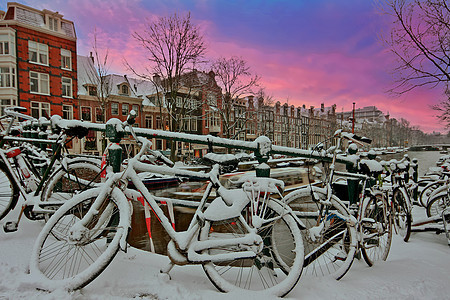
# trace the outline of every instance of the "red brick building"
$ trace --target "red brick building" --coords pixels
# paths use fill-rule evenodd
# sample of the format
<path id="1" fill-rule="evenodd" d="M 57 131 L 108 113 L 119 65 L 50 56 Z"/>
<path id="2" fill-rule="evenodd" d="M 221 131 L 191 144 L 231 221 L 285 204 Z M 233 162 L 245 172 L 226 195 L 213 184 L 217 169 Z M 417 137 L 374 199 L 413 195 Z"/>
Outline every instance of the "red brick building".
<path id="1" fill-rule="evenodd" d="M 77 94 L 77 73 L 76 36 L 73 22 L 63 19 L 63 15 L 45 9 L 41 11 L 15 2 L 8 2 L 6 12 L 0 11 L 0 104 L 2 108 L 11 105 L 17 105 L 27 108 L 33 117 L 39 117 L 57 114 L 69 119 L 78 116 L 78 108 L 76 100 Z"/>

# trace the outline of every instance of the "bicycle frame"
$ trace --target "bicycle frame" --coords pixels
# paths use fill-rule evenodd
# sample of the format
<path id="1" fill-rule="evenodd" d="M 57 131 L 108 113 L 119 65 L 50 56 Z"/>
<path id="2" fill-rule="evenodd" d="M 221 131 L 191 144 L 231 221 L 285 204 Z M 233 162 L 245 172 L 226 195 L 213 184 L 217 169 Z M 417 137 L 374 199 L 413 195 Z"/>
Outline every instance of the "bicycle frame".
<path id="1" fill-rule="evenodd" d="M 85 216 L 74 226 L 73 230 L 81 230 L 94 216 L 116 187 L 122 188 L 123 193 L 129 198 L 136 197 L 143 197 L 154 213 L 171 239 L 168 249 L 169 255 L 180 264 L 189 263 L 202 263 L 210 261 L 218 262 L 225 260 L 256 257 L 255 251 L 248 250 L 235 253 L 231 258 L 229 254 L 204 255 L 197 253 L 212 246 L 207 242 L 194 240 L 203 224 L 209 220 L 223 220 L 233 218 L 239 218 L 246 227 L 249 233 L 241 237 L 215 241 L 215 246 L 247 245 L 247 247 L 254 247 L 262 244 L 261 237 L 256 233 L 256 229 L 247 224 L 241 214 L 242 210 L 249 204 L 250 200 L 242 189 L 228 190 L 221 186 L 218 177 L 218 166 L 214 167 L 209 173 L 197 172 L 147 164 L 139 161 L 140 157 L 148 150 L 151 144 L 147 139 L 137 138 L 143 144 L 139 153 L 129 160 L 125 170 L 118 173 L 108 173 L 107 178 L 100 193 Z M 192 219 L 186 231 L 177 232 L 158 204 L 158 197 L 153 196 L 148 190 L 137 175 L 137 172 L 151 172 L 170 175 L 204 177 L 202 178 L 211 180 L 199 203 Z M 208 203 L 208 196 L 214 187 L 219 197 Z M 137 189 L 137 191 L 124 189 L 129 179 Z M 176 248 L 175 243 L 181 251 L 187 251 L 187 259 L 181 259 L 182 255 Z M 294 214 L 287 206 L 283 206 L 284 213 Z M 220 217 L 216 212 L 220 208 Z M 164 201 L 171 201 L 164 197 Z M 227 194 L 231 191 L 232 195 Z"/>

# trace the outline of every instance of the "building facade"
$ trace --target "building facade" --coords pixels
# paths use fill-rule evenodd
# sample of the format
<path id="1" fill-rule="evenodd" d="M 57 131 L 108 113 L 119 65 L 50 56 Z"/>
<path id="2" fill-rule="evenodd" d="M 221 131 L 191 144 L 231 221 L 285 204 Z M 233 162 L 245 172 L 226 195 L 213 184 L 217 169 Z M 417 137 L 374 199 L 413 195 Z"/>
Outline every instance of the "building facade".
<path id="1" fill-rule="evenodd" d="M 54 114 L 63 115 L 70 118 L 78 114 L 78 108 L 76 99 L 77 87 L 76 36 L 73 22 L 63 18 L 63 15 L 45 9 L 41 11 L 15 2 L 9 2 L 7 6 L 7 11 L 0 14 L 0 98 L 2 107 L 10 105 L 19 105 L 28 109 L 30 114 L 37 118 Z"/>

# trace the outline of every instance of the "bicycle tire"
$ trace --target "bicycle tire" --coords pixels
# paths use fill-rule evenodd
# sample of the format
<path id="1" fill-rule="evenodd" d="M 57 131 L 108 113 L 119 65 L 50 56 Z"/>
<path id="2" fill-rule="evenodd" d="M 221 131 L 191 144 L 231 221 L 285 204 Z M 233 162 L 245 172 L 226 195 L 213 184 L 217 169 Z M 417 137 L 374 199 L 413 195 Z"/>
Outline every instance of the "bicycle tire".
<path id="1" fill-rule="evenodd" d="M 441 216 L 443 211 L 447 208 L 450 207 L 450 200 L 447 193 L 444 193 L 437 195 L 431 199 L 428 203 L 426 210 L 427 217 Z"/>
<path id="2" fill-rule="evenodd" d="M 264 225 L 257 230 L 263 241 L 263 246 L 255 258 L 246 258 L 234 259 L 217 263 L 211 262 L 203 264 L 203 268 L 207 276 L 216 288 L 222 292 L 227 292 L 243 290 L 251 290 L 258 295 L 265 295 L 269 293 L 281 297 L 289 293 L 295 286 L 301 276 L 304 257 L 303 253 L 303 242 L 298 224 L 291 215 L 285 214 L 281 206 L 270 199 L 267 208 L 262 216 L 274 219 L 269 223 Z M 246 210 L 244 209 L 243 216 L 223 221 L 207 221 L 199 234 L 199 240 L 212 240 L 216 238 L 223 239 L 237 237 L 247 233 L 242 218 L 247 219 Z M 240 249 L 238 245 L 227 247 L 211 248 L 202 252 L 210 255 L 221 253 L 233 253 L 237 251 L 248 250 L 248 246 Z"/>
<path id="3" fill-rule="evenodd" d="M 419 197 L 419 202 L 421 205 L 421 206 L 426 208 L 427 207 L 430 195 L 439 187 L 443 185 L 445 183 L 438 182 L 434 182 L 429 184 L 420 192 Z"/>
<path id="4" fill-rule="evenodd" d="M 379 193 L 379 194 L 369 196 L 364 199 L 361 221 L 361 228 L 363 240 L 360 241 L 361 251 L 364 259 L 369 266 L 373 266 L 376 261 L 387 259 L 390 249 L 392 238 L 392 218 L 389 213 L 388 204 L 383 194 Z"/>
<path id="5" fill-rule="evenodd" d="M 392 195 L 393 199 L 392 204 L 393 205 L 392 209 L 393 213 L 393 222 L 396 230 L 398 234 L 400 234 L 405 242 L 409 240 L 411 232 L 412 221 L 412 217 L 411 213 L 410 208 L 411 207 L 407 202 L 409 198 L 406 191 L 402 188 L 395 188 Z"/>
<path id="6" fill-rule="evenodd" d="M 112 194 L 102 205 L 95 217 L 86 224 L 82 231 L 71 233 L 72 226 L 85 215 L 93 201 L 101 192 L 100 188 L 93 188 L 75 196 L 72 200 L 68 201 L 52 215 L 37 238 L 32 253 L 30 264 L 30 273 L 38 278 L 40 284 L 39 288 L 50 291 L 61 288 L 65 290 L 72 291 L 84 287 L 97 277 L 109 264 L 119 250 L 120 242 L 124 235 L 128 234 L 129 222 L 129 211 L 123 209 L 124 205 L 120 205 L 120 201 L 127 201 L 118 189 L 114 189 Z"/>
<path id="7" fill-rule="evenodd" d="M 19 189 L 8 169 L 6 165 L 2 161 L 0 164 L 0 220 L 4 218 L 16 205 L 19 197 Z"/>
<path id="8" fill-rule="evenodd" d="M 96 184 L 100 183 L 100 170 L 101 172 L 100 162 L 89 160 L 78 160 L 67 163 L 67 166 L 61 166 L 50 175 L 41 192 L 41 202 L 54 201 L 66 201 L 72 198 L 75 194 L 92 187 Z"/>
<path id="9" fill-rule="evenodd" d="M 309 186 L 290 193 L 283 198 L 283 201 L 291 207 L 306 227 L 302 232 L 305 251 L 305 260 L 303 274 L 320 277 L 321 276 L 331 276 L 338 280 L 342 278 L 349 270 L 353 262 L 357 246 L 356 230 L 349 220 L 351 215 L 345 206 L 334 194 L 329 201 L 324 201 L 327 199 L 325 190 L 313 187 L 314 195 L 319 199 L 312 200 L 311 189 Z M 324 224 L 324 227 L 317 233 L 317 229 L 320 224 Z"/>

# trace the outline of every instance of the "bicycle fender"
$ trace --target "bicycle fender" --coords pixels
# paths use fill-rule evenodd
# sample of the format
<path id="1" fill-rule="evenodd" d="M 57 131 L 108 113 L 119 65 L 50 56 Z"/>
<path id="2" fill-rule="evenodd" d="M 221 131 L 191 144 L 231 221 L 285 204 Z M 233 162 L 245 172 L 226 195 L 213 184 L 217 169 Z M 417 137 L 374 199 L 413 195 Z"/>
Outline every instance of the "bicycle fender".
<path id="1" fill-rule="evenodd" d="M 128 233 L 130 232 L 131 228 L 131 213 L 130 204 L 127 199 L 123 192 L 118 188 L 117 187 L 113 189 L 112 195 L 113 197 L 117 202 L 119 209 L 124 211 L 124 215 L 127 216 L 125 220 L 123 220 L 122 226 L 124 227 L 124 231 L 122 237 L 120 238 L 119 245 L 120 249 L 125 252 L 127 251 L 127 243 Z"/>

